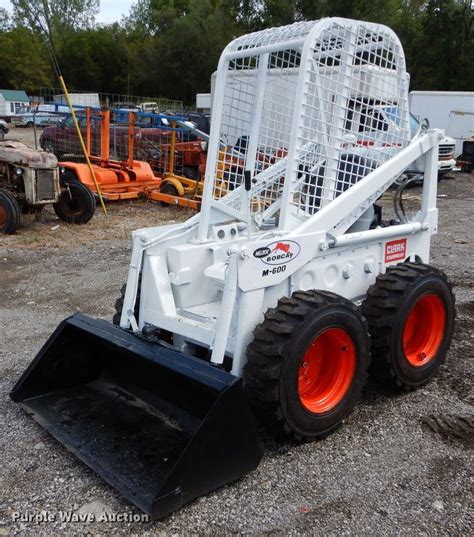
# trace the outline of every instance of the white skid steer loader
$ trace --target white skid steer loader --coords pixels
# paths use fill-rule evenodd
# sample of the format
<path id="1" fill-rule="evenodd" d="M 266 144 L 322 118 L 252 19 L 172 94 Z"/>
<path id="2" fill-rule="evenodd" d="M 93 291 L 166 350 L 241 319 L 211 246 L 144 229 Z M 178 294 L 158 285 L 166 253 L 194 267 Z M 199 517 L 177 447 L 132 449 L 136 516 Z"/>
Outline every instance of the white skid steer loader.
<path id="1" fill-rule="evenodd" d="M 437 156 L 440 131 L 424 131 L 410 141 L 407 74 L 402 46 L 393 31 L 382 25 L 336 18 L 264 30 L 235 39 L 223 51 L 217 71 L 202 211 L 184 223 L 138 230 L 133 235 L 133 250 L 128 279 L 113 324 L 76 314 L 61 323 L 12 391 L 12 397 L 44 427 L 125 496 L 155 518 L 166 515 L 191 500 L 237 478 L 258 466 L 261 456 L 253 413 L 274 434 L 308 441 L 329 434 L 347 417 L 360 397 L 370 363 L 370 341 L 374 373 L 404 388 L 415 388 L 429 381 L 444 362 L 453 332 L 455 314 L 452 287 L 444 273 L 428 265 L 431 236 L 437 232 Z M 385 222 L 376 203 L 404 171 L 415 165 L 424 172 L 422 200 L 416 214 Z M 397 129 L 386 129 L 377 116 L 379 107 L 389 108 Z"/>

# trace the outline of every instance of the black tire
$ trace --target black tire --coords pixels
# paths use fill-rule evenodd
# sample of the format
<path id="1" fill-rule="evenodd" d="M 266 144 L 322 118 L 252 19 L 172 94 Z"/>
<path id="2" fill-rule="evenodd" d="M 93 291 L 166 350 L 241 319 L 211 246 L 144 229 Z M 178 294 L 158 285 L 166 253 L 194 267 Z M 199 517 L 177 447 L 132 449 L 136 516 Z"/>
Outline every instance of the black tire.
<path id="1" fill-rule="evenodd" d="M 269 309 L 265 314 L 265 320 L 254 329 L 254 339 L 247 349 L 247 361 L 243 374 L 247 394 L 256 415 L 270 433 L 277 438 L 291 436 L 297 440 L 310 440 L 323 437 L 333 431 L 350 414 L 361 395 L 362 389 L 366 382 L 370 358 L 370 341 L 366 323 L 357 307 L 345 298 L 329 292 L 312 290 L 295 292 L 291 298 L 281 298 L 276 308 Z M 325 408 L 316 401 L 317 408 L 310 409 L 304 398 L 306 388 L 305 367 L 310 371 L 312 366 L 308 353 L 312 353 L 313 343 L 331 333 L 340 334 L 349 340 L 350 346 L 338 346 L 334 351 L 326 352 L 315 357 L 316 361 L 324 359 L 324 365 L 319 370 L 311 384 L 332 389 L 337 385 L 336 377 L 340 380 L 338 361 L 342 368 L 350 361 L 351 375 L 331 407 Z"/>
<path id="2" fill-rule="evenodd" d="M 374 285 L 370 287 L 362 307 L 363 314 L 368 320 L 373 346 L 373 359 L 371 372 L 376 379 L 385 383 L 406 389 L 415 389 L 431 380 L 445 361 L 454 329 L 455 311 L 455 300 L 452 290 L 452 285 L 444 272 L 425 264 L 405 262 L 388 268 L 386 273 L 378 276 Z"/>
<path id="3" fill-rule="evenodd" d="M 177 188 L 170 182 L 165 182 L 160 188 L 160 193 L 161 193 L 173 196 L 179 196 L 179 194 Z M 164 201 L 160 201 L 161 205 L 165 207 L 169 207 L 170 205 L 171 204 Z"/>
<path id="4" fill-rule="evenodd" d="M 11 193 L 4 189 L 0 189 L 0 233 L 10 234 L 14 234 L 20 226 L 21 216 L 21 209 L 16 199 Z"/>
<path id="5" fill-rule="evenodd" d="M 75 172 L 69 169 L 64 169 L 64 170 L 60 175 L 60 180 L 62 184 L 68 181 L 72 181 L 79 182 L 79 180 Z"/>
<path id="6" fill-rule="evenodd" d="M 96 204 L 94 196 L 90 190 L 84 185 L 75 179 L 66 179 L 61 182 L 61 186 L 65 188 L 60 197 L 59 201 L 53 205 L 54 210 L 57 216 L 67 223 L 84 224 L 88 222 L 94 215 Z"/>
<path id="7" fill-rule="evenodd" d="M 116 301 L 114 306 L 115 310 L 115 314 L 113 315 L 112 322 L 114 325 L 119 326 L 122 313 L 125 295 L 126 289 L 126 284 L 123 284 L 120 290 L 120 297 Z M 135 301 L 134 314 L 136 319 L 138 319 L 140 299 L 141 287 L 141 277 L 138 284 L 136 303 Z"/>
<path id="8" fill-rule="evenodd" d="M 199 181 L 200 177 L 200 175 L 198 169 L 189 166 L 185 166 L 184 168 L 183 166 L 183 176 L 191 180 Z"/>
<path id="9" fill-rule="evenodd" d="M 4 130 L 2 129 L 0 129 L 0 141 L 3 141 L 5 138 L 6 134 Z"/>
<path id="10" fill-rule="evenodd" d="M 26 125 L 27 128 L 32 128 L 34 126 L 34 122 L 32 121 L 28 121 Z"/>
<path id="11" fill-rule="evenodd" d="M 161 188 L 160 187 L 160 192 L 164 194 L 175 196 L 179 196 L 179 193 L 176 187 L 170 182 L 165 182 Z"/>

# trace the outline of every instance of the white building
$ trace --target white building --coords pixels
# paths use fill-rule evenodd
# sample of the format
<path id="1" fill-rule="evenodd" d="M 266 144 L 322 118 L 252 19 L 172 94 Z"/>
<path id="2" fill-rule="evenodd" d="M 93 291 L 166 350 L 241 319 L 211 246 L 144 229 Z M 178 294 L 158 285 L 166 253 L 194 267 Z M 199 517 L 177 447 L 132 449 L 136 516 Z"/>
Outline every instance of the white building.
<path id="1" fill-rule="evenodd" d="M 10 90 L 0 89 L 0 117 L 6 118 L 8 117 L 15 116 L 19 111 L 23 107 L 28 105 L 30 101 L 27 95 L 24 91 L 18 90 Z"/>

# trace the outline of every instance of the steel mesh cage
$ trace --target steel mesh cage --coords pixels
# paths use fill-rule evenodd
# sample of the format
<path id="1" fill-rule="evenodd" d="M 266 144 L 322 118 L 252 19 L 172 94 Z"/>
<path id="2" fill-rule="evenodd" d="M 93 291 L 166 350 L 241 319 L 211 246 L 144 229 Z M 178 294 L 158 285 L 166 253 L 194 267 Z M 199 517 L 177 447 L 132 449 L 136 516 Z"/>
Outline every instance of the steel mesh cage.
<path id="1" fill-rule="evenodd" d="M 274 225 L 287 226 L 293 221 L 308 218 L 370 173 L 408 144 L 410 139 L 408 107 L 408 79 L 402 47 L 396 35 L 388 28 L 382 25 L 337 18 L 298 23 L 243 36 L 230 43 L 222 55 L 217 74 L 213 108 L 213 118 L 206 176 L 206 181 L 212 182 L 212 198 L 219 201 L 219 207 L 235 217 L 245 219 L 249 212 L 259 222 L 275 216 Z M 243 186 L 246 175 L 251 177 L 251 189 L 247 194 Z"/>

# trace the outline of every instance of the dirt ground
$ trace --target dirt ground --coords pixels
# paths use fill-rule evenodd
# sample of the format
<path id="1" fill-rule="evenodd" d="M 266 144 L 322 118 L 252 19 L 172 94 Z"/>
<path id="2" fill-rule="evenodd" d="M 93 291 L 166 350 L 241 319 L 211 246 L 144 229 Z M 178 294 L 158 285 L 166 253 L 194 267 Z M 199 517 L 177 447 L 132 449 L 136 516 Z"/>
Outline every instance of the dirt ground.
<path id="1" fill-rule="evenodd" d="M 110 320 L 118 291 L 126 276 L 130 253 L 130 232 L 137 227 L 182 220 L 190 213 L 149 203 L 110 205 L 108 219 L 99 211 L 90 223 L 81 227 L 67 226 L 48 211 L 37 217 L 29 216 L 16 236 L 0 237 L 0 410 L 2 462 L 0 493 L 0 535 L 76 535 L 231 534 L 235 533 L 292 535 L 303 534 L 441 534 L 468 535 L 474 525 L 472 488 L 473 402 L 474 291 L 473 240 L 474 176 L 457 174 L 455 179 L 439 184 L 440 234 L 433 239 L 432 264 L 446 271 L 454 283 L 457 301 L 457 325 L 448 360 L 434 381 L 414 393 L 393 393 L 369 382 L 361 402 L 342 428 L 323 441 L 301 445 L 276 445 L 262 436 L 266 454 L 258 469 L 240 480 L 198 500 L 160 522 L 134 521 L 139 512 L 52 438 L 8 398 L 9 391 L 49 335 L 63 318 L 76 311 Z M 419 193 L 415 188 L 409 195 L 415 199 Z M 78 517 L 90 519 L 79 523 Z"/>

